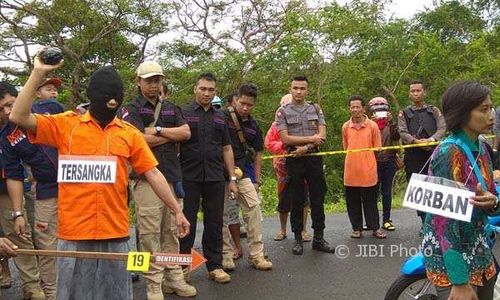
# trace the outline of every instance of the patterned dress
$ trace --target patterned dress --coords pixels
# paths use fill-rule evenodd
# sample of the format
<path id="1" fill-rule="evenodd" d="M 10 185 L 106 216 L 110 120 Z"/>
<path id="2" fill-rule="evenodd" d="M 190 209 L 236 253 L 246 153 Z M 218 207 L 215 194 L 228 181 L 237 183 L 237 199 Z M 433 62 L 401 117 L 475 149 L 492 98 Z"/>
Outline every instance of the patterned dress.
<path id="1" fill-rule="evenodd" d="M 483 286 L 483 282 L 495 276 L 496 270 L 491 249 L 486 240 L 485 224 L 487 224 L 487 213 L 482 209 L 474 208 L 470 223 L 451 219 L 437 215 L 427 214 L 423 227 L 423 232 L 422 248 L 424 253 L 427 276 L 436 286 L 446 287 L 452 285 L 459 285 L 468 283 L 478 286 Z M 474 162 L 469 161 L 465 153 L 457 145 L 444 143 L 436 148 L 430 161 L 429 175 L 448 179 L 463 183 L 470 191 L 475 191 L 478 181 L 472 168 Z M 478 142 L 474 143 L 462 130 L 450 137 L 461 140 L 471 151 L 477 162 L 488 189 L 491 193 L 496 194 L 490 155 L 485 145 Z"/>

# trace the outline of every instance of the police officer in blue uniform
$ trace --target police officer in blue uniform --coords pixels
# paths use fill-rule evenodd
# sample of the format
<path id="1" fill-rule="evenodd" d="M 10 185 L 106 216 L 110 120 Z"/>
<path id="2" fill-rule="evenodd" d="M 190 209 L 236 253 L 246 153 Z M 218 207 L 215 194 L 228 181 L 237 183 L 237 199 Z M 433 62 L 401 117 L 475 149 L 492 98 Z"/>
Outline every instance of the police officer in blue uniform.
<path id="1" fill-rule="evenodd" d="M 288 152 L 295 156 L 286 158 L 287 175 L 284 196 L 290 197 L 292 204 L 290 221 L 295 238 L 295 244 L 291 252 L 296 255 L 302 255 L 303 251 L 302 231 L 304 226 L 303 221 L 303 208 L 306 200 L 304 191 L 306 182 L 310 198 L 311 216 L 314 235 L 312 246 L 313 250 L 332 253 L 336 250 L 324 240 L 323 235 L 325 225 L 324 200 L 327 188 L 323 168 L 322 156 L 302 156 L 308 153 L 319 152 L 319 147 L 326 140 L 326 125 L 323 113 L 319 106 L 305 101 L 308 91 L 308 79 L 304 76 L 295 76 L 291 82 L 290 92 L 292 96 L 292 102 L 278 109 L 275 120 L 283 142 L 287 147 Z"/>

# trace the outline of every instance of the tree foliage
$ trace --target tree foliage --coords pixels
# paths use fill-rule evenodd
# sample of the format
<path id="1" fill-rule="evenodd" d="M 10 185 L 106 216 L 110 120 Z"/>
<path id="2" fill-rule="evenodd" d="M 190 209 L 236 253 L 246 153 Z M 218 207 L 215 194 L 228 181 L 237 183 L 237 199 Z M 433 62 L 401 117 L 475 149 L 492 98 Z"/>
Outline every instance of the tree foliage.
<path id="1" fill-rule="evenodd" d="M 258 84 L 260 92 L 254 115 L 266 130 L 271 123 L 280 98 L 287 92 L 291 75 L 306 74 L 310 80 L 309 100 L 320 103 L 326 115 L 328 124 L 328 141 L 323 150 L 339 149 L 341 125 L 349 118 L 346 101 L 351 94 L 360 94 L 368 99 L 380 95 L 389 98 L 394 116 L 398 109 L 408 105 L 408 83 L 414 79 L 422 79 L 427 87 L 429 102 L 439 107 L 440 96 L 451 82 L 462 79 L 478 80 L 491 87 L 495 103 L 500 93 L 499 81 L 500 57 L 500 5 L 498 0 L 437 0 L 436 6 L 407 19 L 386 16 L 385 1 L 352 1 L 344 5 L 332 1 L 319 5 L 314 1 L 287 0 L 174 0 L 156 1 L 104 0 L 97 1 L 75 0 L 32 1 L 0 0 L 0 71 L 22 84 L 30 68 L 34 46 L 52 44 L 62 47 L 66 57 L 64 66 L 58 73 L 64 80 L 69 103 L 83 101 L 85 82 L 93 69 L 104 64 L 115 64 L 128 84 L 128 99 L 133 97 L 135 68 L 145 58 L 157 56 L 164 67 L 168 79 L 175 86 L 174 101 L 180 104 L 192 99 L 194 80 L 201 71 L 213 71 L 218 77 L 219 96 L 223 96 L 237 88 L 241 83 L 249 81 Z M 325 158 L 330 200 L 336 201 L 342 194 L 343 156 Z M 154 39 L 161 41 L 157 46 L 149 46 Z"/>

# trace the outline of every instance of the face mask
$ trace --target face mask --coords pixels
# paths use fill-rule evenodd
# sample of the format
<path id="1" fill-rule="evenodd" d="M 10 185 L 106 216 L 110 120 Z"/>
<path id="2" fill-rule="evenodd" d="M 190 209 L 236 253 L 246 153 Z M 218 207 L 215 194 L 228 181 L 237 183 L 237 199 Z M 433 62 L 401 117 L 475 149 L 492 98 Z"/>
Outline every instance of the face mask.
<path id="1" fill-rule="evenodd" d="M 119 108 L 123 101 L 124 93 L 124 87 L 122 79 L 114 68 L 110 66 L 106 66 L 99 69 L 93 73 L 89 81 L 89 84 L 87 90 L 87 96 L 89 97 L 90 103 L 89 111 L 92 117 L 96 119 L 102 128 L 103 128 L 113 120 Z M 108 108 L 107 104 L 111 99 L 115 99 L 119 104 L 114 108 Z"/>
<path id="2" fill-rule="evenodd" d="M 387 119 L 383 118 L 385 119 L 376 119 L 375 121 L 378 126 L 379 129 L 382 130 L 384 129 L 387 124 Z"/>

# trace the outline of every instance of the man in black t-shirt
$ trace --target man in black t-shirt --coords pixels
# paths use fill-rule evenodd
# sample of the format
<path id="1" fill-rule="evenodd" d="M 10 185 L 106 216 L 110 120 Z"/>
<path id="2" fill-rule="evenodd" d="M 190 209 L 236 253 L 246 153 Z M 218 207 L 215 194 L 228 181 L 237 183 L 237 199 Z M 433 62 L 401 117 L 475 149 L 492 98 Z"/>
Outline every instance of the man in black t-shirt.
<path id="1" fill-rule="evenodd" d="M 244 84 L 239 88 L 234 108 L 231 105 L 225 113 L 229 126 L 230 137 L 234 155 L 234 165 L 242 171 L 242 176 L 236 182 L 238 189 L 238 195 L 235 199 L 241 208 L 243 213 L 243 218 L 247 224 L 248 232 L 247 238 L 250 251 L 248 260 L 251 266 L 258 270 L 268 270 L 272 269 L 272 263 L 264 258 L 264 248 L 262 240 L 262 230 L 260 200 L 257 193 L 258 188 L 261 182 L 261 168 L 262 162 L 263 140 L 262 133 L 256 121 L 251 117 L 251 113 L 255 105 L 257 94 L 257 87 L 252 84 Z M 230 239 L 228 227 L 229 214 L 233 213 L 238 214 L 237 206 L 235 211 L 231 201 L 225 200 L 224 222 L 224 231 L 223 266 L 225 270 L 234 270 L 235 266 L 233 260 L 234 254 L 233 249 L 229 241 Z M 251 174 L 247 173 L 246 165 L 250 163 L 254 165 L 254 173 L 256 181 L 255 186 L 251 180 Z M 230 196 L 227 192 L 226 197 Z"/>
<path id="2" fill-rule="evenodd" d="M 179 108 L 171 102 L 160 100 L 160 89 L 164 78 L 162 68 L 157 62 L 147 61 L 140 65 L 137 71 L 137 85 L 140 92 L 136 99 L 121 109 L 121 117 L 141 131 L 159 163 L 157 167 L 167 180 L 181 207 L 183 202 L 184 195 L 180 163 L 177 156 L 177 143 L 189 139 L 190 135 L 190 130 Z M 146 179 L 131 173 L 133 195 L 135 202 L 137 225 L 139 229 L 139 243 L 141 251 L 168 253 L 179 253 L 179 242 L 177 236 L 177 228 L 175 222 L 175 215 L 155 193 Z M 148 300 L 164 299 L 163 293 L 173 293 L 183 297 L 192 297 L 196 295 L 196 289 L 185 282 L 182 270 L 179 266 L 160 266 L 152 263 L 148 272 L 143 273 L 147 283 L 147 296 Z"/>

